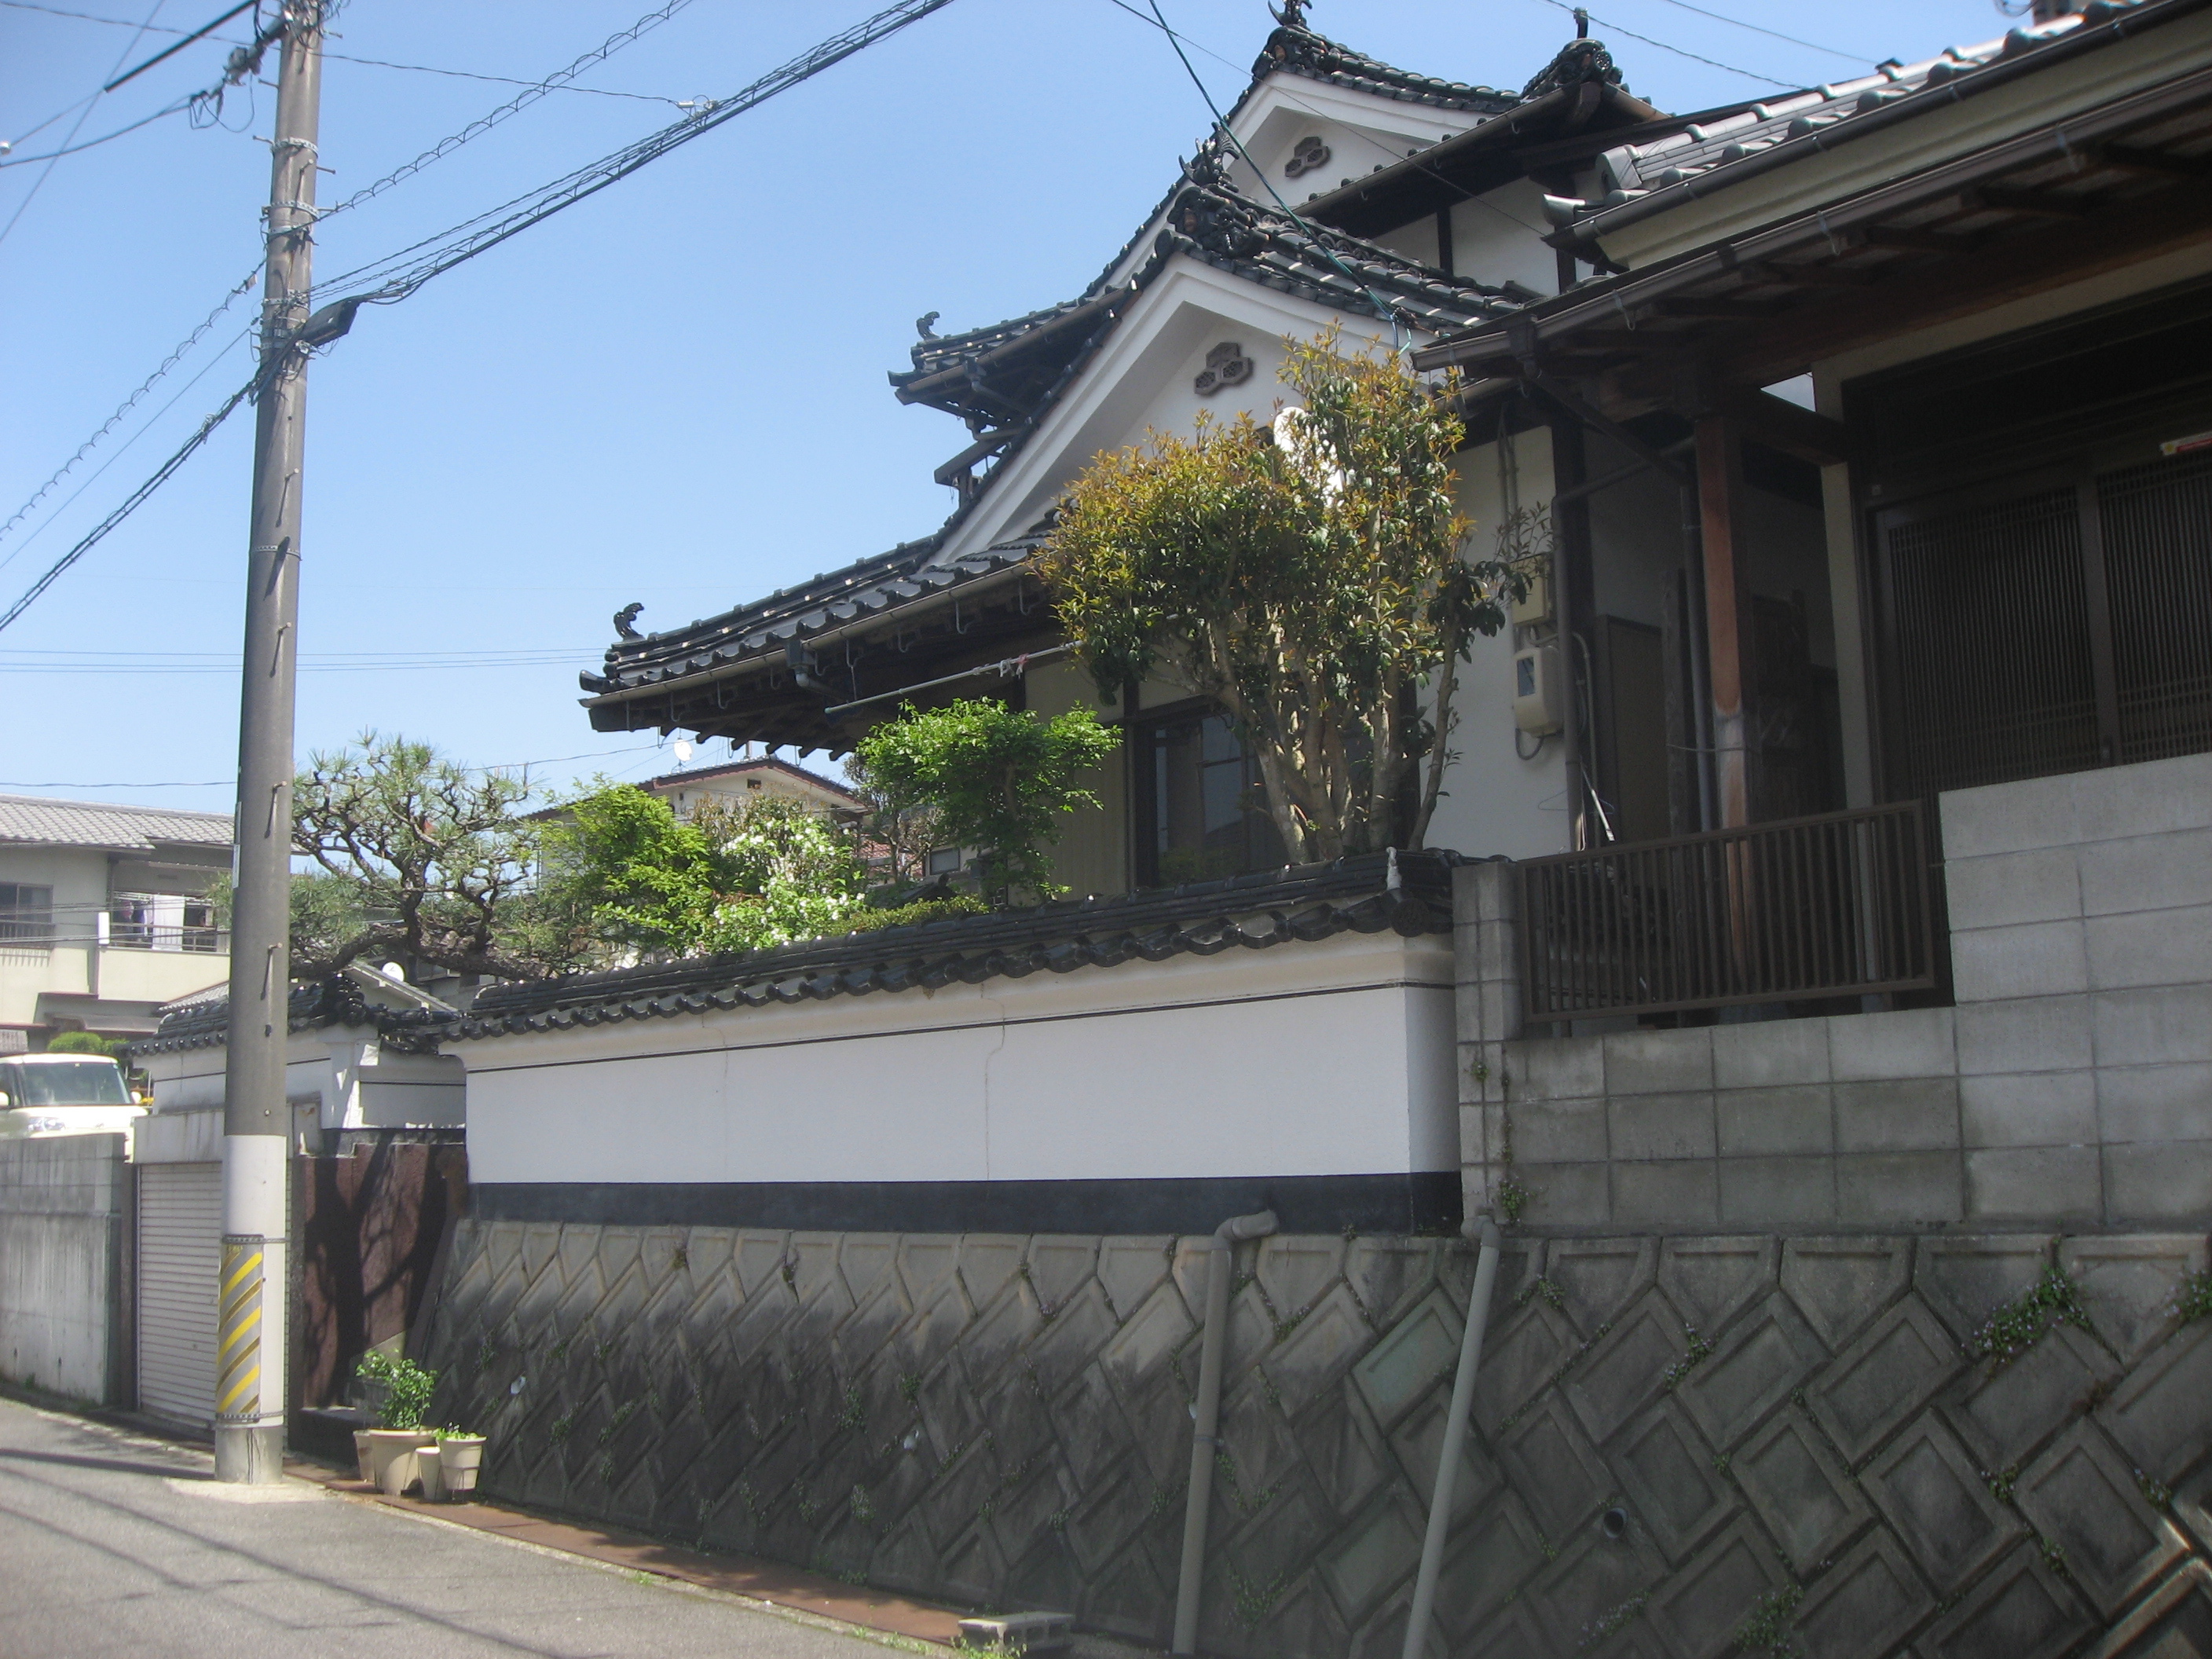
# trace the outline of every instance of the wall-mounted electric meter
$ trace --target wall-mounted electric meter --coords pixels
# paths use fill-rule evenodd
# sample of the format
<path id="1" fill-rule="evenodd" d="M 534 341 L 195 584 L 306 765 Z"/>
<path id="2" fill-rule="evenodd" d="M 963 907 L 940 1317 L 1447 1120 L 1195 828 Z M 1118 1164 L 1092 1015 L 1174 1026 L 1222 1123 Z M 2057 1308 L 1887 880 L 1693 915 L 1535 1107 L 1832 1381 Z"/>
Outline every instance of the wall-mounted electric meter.
<path id="1" fill-rule="evenodd" d="M 1547 643 L 1519 650 L 1514 654 L 1514 712 L 1518 730 L 1534 735 L 1549 735 L 1563 729 L 1565 701 L 1558 646 Z"/>

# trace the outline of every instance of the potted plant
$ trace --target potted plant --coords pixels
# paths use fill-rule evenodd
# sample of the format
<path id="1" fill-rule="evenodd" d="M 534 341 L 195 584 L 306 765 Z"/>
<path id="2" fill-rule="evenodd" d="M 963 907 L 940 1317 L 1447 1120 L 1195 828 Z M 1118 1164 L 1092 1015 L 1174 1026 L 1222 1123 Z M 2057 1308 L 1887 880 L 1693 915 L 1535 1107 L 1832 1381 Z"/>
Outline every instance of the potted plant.
<path id="1" fill-rule="evenodd" d="M 477 1484 L 487 1437 L 450 1425 L 438 1431 L 437 1461 L 445 1492 L 449 1498 L 473 1492 Z"/>
<path id="2" fill-rule="evenodd" d="M 434 1435 L 422 1426 L 422 1417 L 435 1388 L 436 1374 L 411 1361 L 373 1350 L 362 1357 L 356 1374 L 366 1383 L 382 1386 L 378 1428 L 368 1431 L 369 1478 L 386 1495 L 400 1496 L 420 1477 L 416 1453 L 422 1445 L 435 1443 Z"/>

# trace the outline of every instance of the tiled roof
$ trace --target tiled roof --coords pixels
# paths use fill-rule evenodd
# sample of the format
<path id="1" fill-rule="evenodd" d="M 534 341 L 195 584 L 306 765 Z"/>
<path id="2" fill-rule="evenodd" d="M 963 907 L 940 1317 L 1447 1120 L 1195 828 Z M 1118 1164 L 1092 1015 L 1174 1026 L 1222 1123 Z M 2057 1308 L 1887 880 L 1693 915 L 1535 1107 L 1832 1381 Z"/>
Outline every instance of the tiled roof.
<path id="1" fill-rule="evenodd" d="M 938 545 L 935 537 L 908 544 L 718 617 L 610 647 L 604 675 L 580 674 L 583 690 L 597 694 L 671 683 L 757 658 L 778 654 L 787 647 L 851 622 L 884 614 L 904 605 L 948 592 L 1020 563 L 1035 550 L 1036 538 L 1015 539 L 941 565 L 923 563 Z"/>
<path id="2" fill-rule="evenodd" d="M 292 984 L 289 1001 L 289 1030 L 297 1031 L 337 1026 L 373 1027 L 400 1049 L 434 1051 L 437 1034 L 459 1011 L 412 986 L 392 986 L 414 1006 L 398 1009 L 368 999 L 362 980 L 374 981 L 370 969 L 350 970 L 327 979 Z M 132 1057 L 226 1045 L 229 1029 L 228 987 L 216 986 L 163 1006 L 155 1035 L 131 1044 Z"/>
<path id="3" fill-rule="evenodd" d="M 946 920 L 750 952 L 488 989 L 443 1035 L 465 1040 L 916 989 L 1098 966 L 1326 939 L 1342 933 L 1449 933 L 1450 927 L 1450 854 L 1389 852 L 1172 889 Z"/>
<path id="4" fill-rule="evenodd" d="M 1292 21 L 1273 31 L 1252 68 L 1255 83 L 1272 73 L 1282 71 L 1376 96 L 1449 109 L 1500 113 L 1520 100 L 1514 92 L 1443 80 L 1397 69 L 1334 42 Z"/>
<path id="5" fill-rule="evenodd" d="M 2023 25 L 2002 38 L 1976 46 L 1950 47 L 1939 56 L 1910 65 L 1887 62 L 1863 76 L 1771 96 L 1710 113 L 1681 131 L 1602 153 L 1598 162 L 1611 187 L 1601 199 L 1583 204 L 1573 229 L 1578 238 L 1590 239 L 1683 199 L 1728 182 L 1732 166 L 1747 176 L 1786 157 L 1771 153 L 1802 140 L 1790 155 L 1819 153 L 1838 138 L 1853 136 L 1852 123 L 1919 96 L 1928 108 L 1968 88 L 1965 83 L 1999 65 L 2017 64 L 2089 28 L 2157 7 L 2159 0 L 2093 0 L 2083 12 L 2045 23 Z"/>
<path id="6" fill-rule="evenodd" d="M 1443 273 L 1348 234 L 1307 222 L 1243 197 L 1224 184 L 1194 184 L 1174 202 L 1155 244 L 1155 260 L 1138 279 L 1142 283 L 1170 253 L 1181 252 L 1273 289 L 1319 303 L 1389 321 L 1394 314 L 1409 325 L 1436 334 L 1467 327 L 1517 310 L 1521 302 L 1502 288 Z"/>
<path id="7" fill-rule="evenodd" d="M 234 822 L 228 814 L 137 807 L 0 794 L 0 842 L 151 852 L 158 842 L 226 848 L 234 841 Z"/>

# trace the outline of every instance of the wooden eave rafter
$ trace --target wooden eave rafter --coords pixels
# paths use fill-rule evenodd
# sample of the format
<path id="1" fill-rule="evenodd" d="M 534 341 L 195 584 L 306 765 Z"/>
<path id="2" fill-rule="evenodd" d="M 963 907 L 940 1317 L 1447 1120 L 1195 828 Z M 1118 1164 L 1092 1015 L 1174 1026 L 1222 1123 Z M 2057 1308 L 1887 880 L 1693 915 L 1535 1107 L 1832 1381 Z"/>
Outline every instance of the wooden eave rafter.
<path id="1" fill-rule="evenodd" d="M 1016 566 L 919 605 L 818 633 L 798 642 L 814 659 L 812 686 L 799 684 L 782 643 L 717 670 L 602 694 L 585 701 L 594 730 L 691 732 L 699 735 L 843 752 L 884 708 L 831 720 L 823 708 L 1012 654 L 1056 628 L 1036 578 L 1024 567 Z"/>
<path id="2" fill-rule="evenodd" d="M 1773 383 L 1842 350 L 2119 266 L 2200 239 L 2212 222 L 2212 70 L 2203 70 L 2050 129 L 2044 129 L 1766 229 L 1548 301 L 1504 328 L 1485 328 L 1417 353 L 1418 368 L 1458 364 L 1472 374 L 1525 373 L 1531 365 L 1580 380 L 1595 404 L 1620 417 L 1658 406 L 1681 407 L 1684 385 L 1741 388 Z"/>

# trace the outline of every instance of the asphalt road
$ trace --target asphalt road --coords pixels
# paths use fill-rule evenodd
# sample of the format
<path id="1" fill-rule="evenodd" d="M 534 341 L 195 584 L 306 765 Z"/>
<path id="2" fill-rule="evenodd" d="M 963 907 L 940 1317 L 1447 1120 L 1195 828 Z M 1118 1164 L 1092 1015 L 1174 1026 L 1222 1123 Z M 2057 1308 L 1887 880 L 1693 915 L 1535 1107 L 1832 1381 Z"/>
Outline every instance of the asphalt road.
<path id="1" fill-rule="evenodd" d="M 562 1659 L 882 1659 L 887 1644 L 797 1622 L 713 1596 L 344 1498 L 296 1481 L 280 1501 L 235 1502 L 211 1480 L 211 1459 L 201 1453 L 0 1400 L 0 1656 L 25 1659 L 480 1659 L 522 1655 Z"/>

